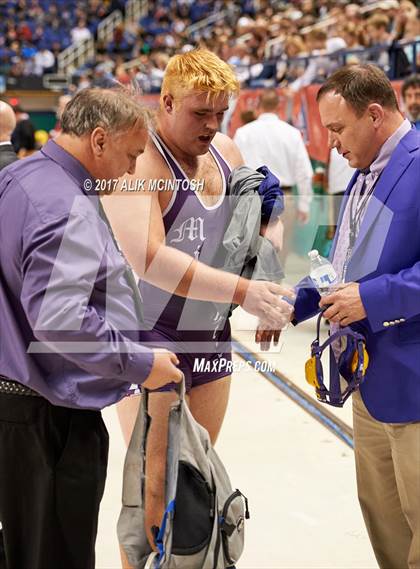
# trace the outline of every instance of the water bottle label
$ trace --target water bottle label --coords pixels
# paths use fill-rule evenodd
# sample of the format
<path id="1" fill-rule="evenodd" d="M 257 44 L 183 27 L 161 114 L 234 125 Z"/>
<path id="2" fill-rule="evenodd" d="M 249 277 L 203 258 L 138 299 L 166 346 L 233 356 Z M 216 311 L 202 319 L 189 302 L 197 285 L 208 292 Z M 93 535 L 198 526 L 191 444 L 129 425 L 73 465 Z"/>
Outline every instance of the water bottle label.
<path id="1" fill-rule="evenodd" d="M 333 267 L 323 267 L 324 270 L 321 272 L 320 270 L 312 272 L 310 275 L 313 281 L 315 286 L 322 295 L 328 294 L 331 286 L 337 282 L 337 275 Z"/>
<path id="2" fill-rule="evenodd" d="M 325 274 L 321 276 L 320 281 L 321 281 L 321 285 L 327 285 L 332 284 L 335 280 L 335 275 L 331 273 L 327 274 Z"/>

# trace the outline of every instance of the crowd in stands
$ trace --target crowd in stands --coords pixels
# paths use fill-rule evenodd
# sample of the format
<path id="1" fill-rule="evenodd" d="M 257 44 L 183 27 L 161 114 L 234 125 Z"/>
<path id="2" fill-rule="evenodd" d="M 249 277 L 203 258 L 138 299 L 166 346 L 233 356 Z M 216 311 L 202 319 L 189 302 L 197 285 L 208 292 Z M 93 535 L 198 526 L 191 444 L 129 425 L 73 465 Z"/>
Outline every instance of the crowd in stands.
<path id="1" fill-rule="evenodd" d="M 123 6 L 123 2 L 114 1 L 86 0 L 0 0 L 0 74 L 9 75 L 15 77 L 34 75 L 42 75 L 56 70 L 57 56 L 61 51 L 73 43 L 95 35 L 97 27 L 101 20 L 116 8 Z"/>
<path id="2" fill-rule="evenodd" d="M 96 84 L 104 78 L 114 76 L 123 84 L 134 82 L 145 92 L 158 93 L 166 62 L 172 54 L 198 45 L 207 47 L 234 66 L 242 84 L 251 87 L 281 85 L 296 90 L 307 84 L 322 80 L 344 61 L 343 52 L 347 62 L 368 61 L 378 63 L 392 78 L 405 77 L 420 67 L 420 48 L 417 49 L 417 63 L 413 61 L 412 41 L 420 39 L 419 11 L 411 0 L 387 0 L 372 3 L 360 2 L 351 3 L 326 0 L 298 0 L 293 2 L 220 0 L 211 3 L 206 0 L 195 2 L 162 0 L 153 4 L 153 9 L 136 27 L 118 30 L 116 41 L 101 52 L 95 69 L 82 74 L 83 85 L 90 81 Z M 195 26 L 196 21 L 205 17 L 210 18 L 207 25 Z M 135 60 L 131 66 L 124 65 L 126 60 Z"/>
<path id="3" fill-rule="evenodd" d="M 115 77 L 122 84 L 134 82 L 146 93 L 158 93 L 166 62 L 172 54 L 200 45 L 207 47 L 234 66 L 243 85 L 253 87 L 280 84 L 294 91 L 310 83 L 322 80 L 344 62 L 370 61 L 378 64 L 393 78 L 404 77 L 420 69 L 420 46 L 415 60 L 411 41 L 420 40 L 419 10 L 411 0 L 384 0 L 379 2 L 335 0 L 295 0 L 287 2 L 280 0 L 158 0 L 149 3 L 149 12 L 135 24 L 117 26 L 111 41 L 105 45 L 96 43 L 97 55 L 95 60 L 78 71 L 74 89 L 95 85 L 102 85 Z M 54 69 L 57 53 L 71 42 L 93 35 L 100 19 L 116 7 L 124 11 L 124 2 L 76 1 L 20 0 L 16 2 L 0 0 L 0 67 L 7 59 L 11 74 L 43 73 Z M 209 22 L 202 26 L 205 17 Z"/>

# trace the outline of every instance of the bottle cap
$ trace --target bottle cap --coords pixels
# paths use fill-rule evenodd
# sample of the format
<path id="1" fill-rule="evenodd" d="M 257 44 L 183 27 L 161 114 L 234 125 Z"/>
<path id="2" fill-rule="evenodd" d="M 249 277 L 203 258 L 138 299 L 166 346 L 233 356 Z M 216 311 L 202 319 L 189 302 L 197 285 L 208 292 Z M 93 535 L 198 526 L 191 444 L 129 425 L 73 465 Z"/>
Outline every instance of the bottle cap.
<path id="1" fill-rule="evenodd" d="M 316 258 L 319 254 L 318 250 L 314 250 L 316 249 L 312 250 L 308 253 L 308 257 L 312 260 Z"/>

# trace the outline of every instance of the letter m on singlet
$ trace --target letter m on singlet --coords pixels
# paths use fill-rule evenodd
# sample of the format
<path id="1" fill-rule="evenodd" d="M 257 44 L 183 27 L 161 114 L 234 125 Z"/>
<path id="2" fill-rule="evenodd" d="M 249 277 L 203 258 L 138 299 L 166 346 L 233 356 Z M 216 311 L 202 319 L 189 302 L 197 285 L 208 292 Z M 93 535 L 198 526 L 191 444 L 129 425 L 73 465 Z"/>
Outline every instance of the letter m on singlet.
<path id="1" fill-rule="evenodd" d="M 202 242 L 204 239 L 204 222 L 203 218 L 199 217 L 198 218 L 190 217 L 181 224 L 180 227 L 174 230 L 177 235 L 176 237 L 171 239 L 169 243 L 178 243 L 183 242 L 185 238 L 190 239 L 188 240 L 193 241 L 199 238 Z"/>

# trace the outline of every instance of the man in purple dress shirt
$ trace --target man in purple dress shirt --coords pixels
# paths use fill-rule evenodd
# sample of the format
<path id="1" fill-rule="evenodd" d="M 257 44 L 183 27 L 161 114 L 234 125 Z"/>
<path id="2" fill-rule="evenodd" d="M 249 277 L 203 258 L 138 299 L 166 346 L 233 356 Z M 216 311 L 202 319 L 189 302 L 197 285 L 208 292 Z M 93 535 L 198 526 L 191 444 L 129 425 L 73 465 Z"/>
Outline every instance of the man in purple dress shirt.
<path id="1" fill-rule="evenodd" d="M 104 487 L 109 439 L 99 410 L 125 397 L 134 382 L 155 390 L 168 381 L 180 381 L 177 356 L 167 351 L 153 351 L 138 344 L 139 297 L 130 270 L 116 247 L 100 206 L 98 190 L 127 172 L 134 173 L 138 156 L 143 152 L 147 139 L 146 115 L 135 100 L 126 92 L 98 89 L 81 91 L 67 106 L 62 118 L 62 135 L 31 157 L 6 167 L 0 174 L 0 520 L 4 531 L 0 546 L 0 567 L 34 569 L 93 569 L 98 510 Z"/>

